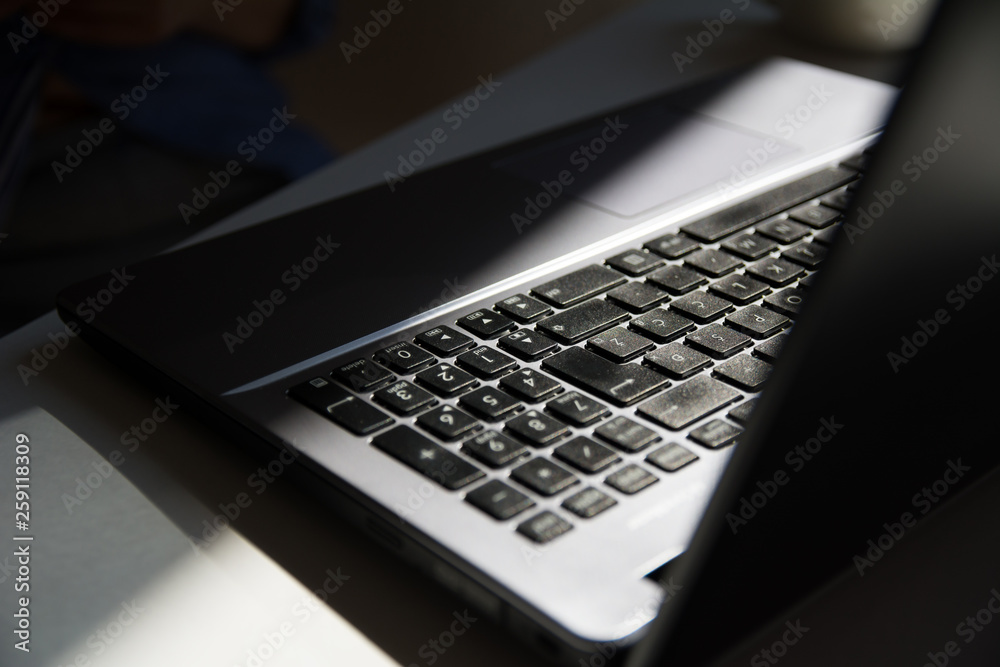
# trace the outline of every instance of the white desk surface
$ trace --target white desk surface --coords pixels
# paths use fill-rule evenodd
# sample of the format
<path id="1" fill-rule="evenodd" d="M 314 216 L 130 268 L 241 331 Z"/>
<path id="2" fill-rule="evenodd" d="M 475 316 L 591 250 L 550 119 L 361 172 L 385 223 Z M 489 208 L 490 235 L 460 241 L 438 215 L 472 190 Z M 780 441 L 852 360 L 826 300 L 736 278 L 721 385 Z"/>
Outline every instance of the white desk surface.
<path id="1" fill-rule="evenodd" d="M 54 311 L 0 340 L 0 609 L 0 665 L 186 665 L 430 665 L 433 651 L 426 643 L 444 632 L 466 605 L 433 584 L 418 577 L 344 521 L 319 510 L 307 496 L 280 477 L 259 496 L 246 482 L 259 463 L 185 413 L 183 405 L 132 451 L 121 442 L 122 433 L 152 415 L 158 393 L 132 379 L 78 340 L 70 341 L 38 376 L 23 382 L 17 368 L 64 328 Z M 766 55 L 785 55 L 876 78 L 891 76 L 899 57 L 868 57 L 837 53 L 787 38 L 775 26 L 773 9 L 752 4 L 685 72 L 678 72 L 671 55 L 731 0 L 690 1 L 643 4 L 513 71 L 492 73 L 503 85 L 428 161 L 429 165 L 614 107 Z M 442 122 L 437 110 L 216 225 L 201 236 L 250 224 L 380 181 L 398 153 Z M 31 654 L 13 649 L 16 572 L 13 505 L 14 446 L 18 432 L 31 439 Z M 541 665 L 500 630 L 482 621 L 473 624 L 434 664 L 441 665 Z M 253 502 L 203 550 L 194 548 L 187 536 L 202 535 L 202 523 L 248 490 Z M 314 589 L 337 588 L 326 603 L 315 604 Z"/>

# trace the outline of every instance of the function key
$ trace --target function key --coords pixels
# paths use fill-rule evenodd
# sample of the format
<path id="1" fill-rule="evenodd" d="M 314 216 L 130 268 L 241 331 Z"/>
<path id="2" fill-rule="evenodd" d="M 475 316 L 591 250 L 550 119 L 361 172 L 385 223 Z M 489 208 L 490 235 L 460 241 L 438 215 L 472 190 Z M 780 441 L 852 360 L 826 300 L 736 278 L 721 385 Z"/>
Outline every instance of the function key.
<path id="1" fill-rule="evenodd" d="M 695 328 L 695 324 L 690 320 L 674 312 L 658 308 L 632 320 L 629 325 L 630 328 L 658 343 L 665 343 Z"/>
<path id="2" fill-rule="evenodd" d="M 744 234 L 723 242 L 720 247 L 747 260 L 755 260 L 762 257 L 778 247 L 778 244 L 772 240 L 757 234 Z"/>
<path id="3" fill-rule="evenodd" d="M 373 393 L 373 399 L 385 405 L 398 414 L 404 415 L 412 413 L 422 408 L 432 405 L 437 402 L 433 395 L 425 390 L 406 381 L 401 381 Z"/>
<path id="4" fill-rule="evenodd" d="M 532 322 L 552 312 L 552 308 L 538 300 L 522 294 L 517 294 L 495 304 L 494 308 L 505 315 L 523 324 Z"/>
<path id="5" fill-rule="evenodd" d="M 490 339 L 516 328 L 516 324 L 509 318 L 489 310 L 481 309 L 459 319 L 457 324 L 477 336 L 484 339 Z"/>
<path id="6" fill-rule="evenodd" d="M 821 229 L 830 225 L 841 216 L 837 210 L 820 205 L 807 204 L 796 208 L 789 212 L 789 217 L 794 220 L 804 223 L 816 229 Z"/>
<path id="7" fill-rule="evenodd" d="M 490 379 L 515 368 L 517 365 L 514 359 L 492 348 L 483 346 L 462 354 L 455 359 L 457 363 L 483 379 Z"/>
<path id="8" fill-rule="evenodd" d="M 526 455 L 529 451 L 524 445 L 497 431 L 486 431 L 466 441 L 463 446 L 463 451 L 493 468 L 500 468 Z"/>
<path id="9" fill-rule="evenodd" d="M 584 426 L 600 419 L 607 415 L 609 411 L 607 407 L 597 401 L 575 391 L 571 391 L 550 401 L 546 406 L 547 410 L 565 421 L 577 426 Z"/>
<path id="10" fill-rule="evenodd" d="M 679 295 L 690 291 L 708 282 L 705 276 L 691 269 L 676 265 L 672 265 L 656 271 L 648 276 L 647 281 L 665 289 L 672 294 Z"/>
<path id="11" fill-rule="evenodd" d="M 641 282 L 631 282 L 611 290 L 607 296 L 608 300 L 634 313 L 642 313 L 669 299 L 668 294 L 658 289 L 649 283 Z"/>
<path id="12" fill-rule="evenodd" d="M 674 472 L 694 461 L 700 457 L 678 444 L 674 443 L 669 443 L 647 455 L 646 460 L 661 469 L 667 472 Z"/>
<path id="13" fill-rule="evenodd" d="M 667 234 L 644 244 L 645 248 L 667 259 L 676 259 L 701 247 L 698 243 L 691 238 L 674 234 Z"/>
<path id="14" fill-rule="evenodd" d="M 634 494 L 643 489 L 658 481 L 657 477 L 635 464 L 630 464 L 610 475 L 605 479 L 605 483 L 622 492 L 628 494 Z"/>
<path id="15" fill-rule="evenodd" d="M 553 379 L 538 371 L 526 368 L 517 371 L 504 377 L 499 383 L 502 389 L 529 402 L 537 402 L 557 393 L 562 389 L 562 385 Z"/>
<path id="16" fill-rule="evenodd" d="M 466 495 L 465 500 L 499 520 L 506 520 L 534 506 L 534 502 L 524 494 L 498 480 L 491 480 Z"/>
<path id="17" fill-rule="evenodd" d="M 555 448 L 553 455 L 583 472 L 592 474 L 600 471 L 618 462 L 620 458 L 615 452 L 607 447 L 582 436 L 579 436 Z"/>
<path id="18" fill-rule="evenodd" d="M 418 383 L 430 389 L 439 396 L 450 396 L 479 384 L 473 376 L 447 363 L 443 363 L 418 373 L 414 378 Z"/>
<path id="19" fill-rule="evenodd" d="M 552 340 L 540 333 L 522 329 L 507 335 L 498 340 L 499 346 L 525 360 L 531 360 L 539 358 L 557 349 L 558 345 Z"/>
<path id="20" fill-rule="evenodd" d="M 372 441 L 373 445 L 408 466 L 450 490 L 455 490 L 463 487 L 484 476 L 483 472 L 456 454 L 435 443 L 425 436 L 406 426 L 400 426 L 375 437 Z"/>
<path id="21" fill-rule="evenodd" d="M 608 290 L 624 282 L 626 278 L 622 274 L 605 267 L 596 264 L 582 268 L 531 289 L 532 294 L 560 308 L 566 308 Z"/>
<path id="22" fill-rule="evenodd" d="M 449 357 L 471 347 L 475 344 L 474 339 L 447 326 L 440 326 L 417 335 L 414 340 L 419 345 L 429 350 L 440 357 Z"/>
<path id="23" fill-rule="evenodd" d="M 606 263 L 613 268 L 630 276 L 638 276 L 647 273 L 655 268 L 664 264 L 664 259 L 658 256 L 642 250 L 629 250 L 607 259 Z"/>
<path id="24" fill-rule="evenodd" d="M 528 411 L 506 422 L 506 430 L 535 447 L 545 446 L 556 440 L 560 439 L 569 433 L 569 429 L 562 423 L 536 410 L 528 410 Z"/>
<path id="25" fill-rule="evenodd" d="M 605 423 L 595 430 L 595 435 L 626 452 L 633 452 L 641 450 L 653 442 L 660 440 L 660 436 L 654 431 L 623 416 L 618 416 Z"/>
<path id="26" fill-rule="evenodd" d="M 368 359 L 362 358 L 341 366 L 332 371 L 331 375 L 342 384 L 359 392 L 372 391 L 395 379 L 394 375 L 389 371 Z"/>
<path id="27" fill-rule="evenodd" d="M 785 219 L 776 219 L 757 225 L 756 232 L 784 244 L 791 243 L 803 237 L 810 232 L 810 228 L 800 223 Z"/>
<path id="28" fill-rule="evenodd" d="M 689 434 L 689 438 L 708 448 L 716 449 L 733 443 L 742 431 L 739 427 L 730 424 L 719 419 L 714 419 L 695 429 Z"/>
<path id="29" fill-rule="evenodd" d="M 516 468 L 511 471 L 511 477 L 523 485 L 542 495 L 549 496 L 554 495 L 578 482 L 576 476 L 560 466 L 544 458 L 534 458 Z"/>
<path id="30" fill-rule="evenodd" d="M 517 531 L 537 543 L 546 543 L 564 534 L 573 528 L 571 524 L 550 511 L 545 511 L 518 525 Z"/>
<path id="31" fill-rule="evenodd" d="M 481 427 L 476 420 L 465 412 L 448 405 L 442 405 L 423 414 L 415 420 L 417 424 L 442 440 L 448 441 L 453 440 Z"/>
<path id="32" fill-rule="evenodd" d="M 617 504 L 615 500 L 606 494 L 593 487 L 589 487 L 579 492 L 574 494 L 563 501 L 562 506 L 563 507 L 574 514 L 583 518 L 590 518 Z"/>
<path id="33" fill-rule="evenodd" d="M 406 374 L 415 372 L 436 362 L 436 358 L 426 351 L 408 342 L 403 341 L 382 349 L 373 355 L 373 359 L 398 373 Z"/>
<path id="34" fill-rule="evenodd" d="M 461 405 L 482 418 L 493 421 L 501 419 L 521 409 L 520 402 L 501 391 L 490 387 L 482 387 L 462 396 L 458 401 Z"/>
<path id="35" fill-rule="evenodd" d="M 712 277 L 717 277 L 723 275 L 743 266 L 743 262 L 728 253 L 715 249 L 703 249 L 687 256 L 684 261 L 685 265 L 695 269 Z"/>
<path id="36" fill-rule="evenodd" d="M 652 341 L 619 326 L 608 330 L 590 339 L 587 344 L 589 348 L 617 363 L 623 363 L 638 356 L 654 346 Z"/>

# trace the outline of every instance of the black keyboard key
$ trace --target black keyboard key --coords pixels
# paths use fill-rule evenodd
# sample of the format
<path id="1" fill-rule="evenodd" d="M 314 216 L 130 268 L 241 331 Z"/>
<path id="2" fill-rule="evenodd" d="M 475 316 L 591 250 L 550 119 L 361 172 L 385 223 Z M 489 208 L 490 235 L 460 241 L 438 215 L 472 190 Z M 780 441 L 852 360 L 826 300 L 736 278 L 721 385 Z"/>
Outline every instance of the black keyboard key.
<path id="1" fill-rule="evenodd" d="M 678 298 L 671 302 L 671 309 L 677 311 L 682 315 L 700 323 L 706 323 L 734 310 L 734 304 L 729 301 L 704 291 L 699 290 Z"/>
<path id="2" fill-rule="evenodd" d="M 570 344 L 600 332 L 628 318 L 628 312 L 604 300 L 592 300 L 552 316 L 541 321 L 536 325 L 537 329 L 565 344 Z"/>
<path id="3" fill-rule="evenodd" d="M 686 233 L 702 241 L 713 242 L 791 207 L 814 198 L 851 181 L 856 177 L 856 171 L 835 167 L 804 177 L 721 211 L 680 228 Z"/>
<path id="4" fill-rule="evenodd" d="M 670 429 L 678 430 L 727 405 L 741 398 L 741 393 L 714 379 L 701 375 L 693 378 L 684 383 L 661 394 L 640 405 L 637 410 L 639 414 Z"/>
<path id="5" fill-rule="evenodd" d="M 832 192 L 822 197 L 820 201 L 822 205 L 841 211 L 846 211 L 850 205 L 853 198 L 853 194 L 846 187 Z"/>
<path id="6" fill-rule="evenodd" d="M 752 337 L 758 339 L 766 338 L 789 326 L 792 322 L 785 316 L 757 305 L 750 305 L 727 317 L 725 321 L 727 325 Z"/>
<path id="7" fill-rule="evenodd" d="M 418 373 L 414 378 L 418 383 L 430 389 L 437 395 L 446 397 L 454 395 L 477 385 L 478 383 L 472 375 L 447 363 L 443 363 Z"/>
<path id="8" fill-rule="evenodd" d="M 564 421 L 576 426 L 584 426 L 601 419 L 609 413 L 608 408 L 599 402 L 576 391 L 570 391 L 548 402 L 545 408 L 550 412 Z"/>
<path id="9" fill-rule="evenodd" d="M 781 334 L 770 339 L 758 345 L 754 349 L 753 354 L 758 357 L 770 363 L 775 363 L 780 355 L 781 351 L 786 343 L 788 338 L 788 334 Z"/>
<path id="10" fill-rule="evenodd" d="M 320 413 L 325 415 L 327 407 L 353 396 L 350 392 L 322 377 L 316 377 L 297 385 L 288 390 L 289 396 Z"/>
<path id="11" fill-rule="evenodd" d="M 368 359 L 362 358 L 341 366 L 330 373 L 335 379 L 346 386 L 359 392 L 372 391 L 395 379 L 393 374 L 381 366 Z"/>
<path id="12" fill-rule="evenodd" d="M 289 395 L 319 413 L 329 418 L 342 427 L 358 435 L 366 435 L 392 424 L 394 420 L 386 414 L 338 386 L 323 378 L 314 378 L 309 381 L 296 386 L 289 390 Z"/>
<path id="13" fill-rule="evenodd" d="M 668 385 L 669 381 L 663 376 L 635 364 L 618 365 L 584 349 L 576 348 L 569 348 L 543 361 L 543 367 L 574 384 L 603 398 L 619 405 L 628 405 Z"/>
<path id="14" fill-rule="evenodd" d="M 373 398 L 378 402 L 388 407 L 394 412 L 403 415 L 410 414 L 428 406 L 438 403 L 433 395 L 425 390 L 407 381 L 399 381 L 374 393 Z"/>
<path id="15" fill-rule="evenodd" d="M 668 443 L 647 455 L 646 460 L 650 463 L 667 472 L 674 472 L 698 459 L 697 455 L 680 445 L 675 443 Z"/>
<path id="16" fill-rule="evenodd" d="M 516 328 L 516 324 L 509 318 L 489 310 L 481 309 L 459 319 L 457 324 L 480 338 L 487 339 L 494 338 Z"/>
<path id="17" fill-rule="evenodd" d="M 590 518 L 617 504 L 617 501 L 606 494 L 592 487 L 589 487 L 579 492 L 574 494 L 563 501 L 562 507 L 576 515 L 582 518 Z"/>
<path id="18" fill-rule="evenodd" d="M 664 343 L 674 339 L 685 333 L 694 329 L 695 325 L 691 320 L 673 312 L 658 308 L 632 320 L 629 324 L 629 328 L 659 343 Z"/>
<path id="19" fill-rule="evenodd" d="M 534 502 L 524 494 L 498 480 L 491 480 L 466 495 L 465 500 L 499 520 L 506 520 L 534 506 Z"/>
<path id="20" fill-rule="evenodd" d="M 777 219 L 757 225 L 756 232 L 784 244 L 791 243 L 809 234 L 810 228 L 800 223 L 786 219 Z"/>
<path id="21" fill-rule="evenodd" d="M 645 248 L 667 259 L 676 259 L 701 247 L 699 244 L 691 238 L 674 234 L 667 234 L 644 244 Z"/>
<path id="22" fill-rule="evenodd" d="M 403 341 L 392 345 L 375 353 L 374 360 L 398 373 L 405 374 L 412 373 L 431 365 L 437 361 L 432 354 L 408 342 Z"/>
<path id="23" fill-rule="evenodd" d="M 858 171 L 863 171 L 867 168 L 870 157 L 865 153 L 856 155 L 844 160 L 841 164 L 845 167 Z"/>
<path id="24" fill-rule="evenodd" d="M 755 264 L 748 266 L 746 272 L 774 286 L 785 286 L 794 281 L 805 273 L 804 269 L 800 266 L 779 258 L 769 257 Z"/>
<path id="25" fill-rule="evenodd" d="M 749 276 L 737 274 L 733 274 L 722 278 L 711 285 L 709 289 L 726 299 L 740 305 L 744 305 L 753 301 L 770 292 L 768 285 Z"/>
<path id="26" fill-rule="evenodd" d="M 798 283 L 798 287 L 805 289 L 810 289 L 814 286 L 816 279 L 817 273 L 812 273 L 801 278 Z"/>
<path id="27" fill-rule="evenodd" d="M 496 431 L 485 431 L 466 441 L 463 446 L 463 451 L 492 468 L 500 468 L 527 455 L 529 451 L 524 445 L 503 434 Z"/>
<path id="28" fill-rule="evenodd" d="M 720 245 L 721 248 L 738 256 L 748 260 L 755 260 L 760 258 L 777 248 L 778 244 L 772 240 L 757 234 L 743 234 L 743 235 L 727 240 Z"/>
<path id="29" fill-rule="evenodd" d="M 417 344 L 429 350 L 440 357 L 448 357 L 456 354 L 475 345 L 475 341 L 466 335 L 446 326 L 440 326 L 417 335 L 414 340 Z"/>
<path id="30" fill-rule="evenodd" d="M 802 290 L 790 288 L 768 296 L 764 300 L 764 305 L 769 308 L 779 313 L 788 317 L 795 317 L 799 315 L 807 293 Z"/>
<path id="31" fill-rule="evenodd" d="M 806 242 L 788 249 L 781 253 L 781 257 L 801 265 L 809 269 L 815 269 L 825 258 L 827 254 L 827 248 L 816 243 Z"/>
<path id="32" fill-rule="evenodd" d="M 628 452 L 638 451 L 659 440 L 660 436 L 654 431 L 623 416 L 617 416 L 595 429 L 595 435 L 621 450 Z"/>
<path id="33" fill-rule="evenodd" d="M 645 312 L 669 299 L 669 295 L 648 283 L 640 282 L 631 282 L 614 289 L 608 293 L 607 298 L 615 304 L 633 313 L 640 313 Z"/>
<path id="34" fill-rule="evenodd" d="M 522 369 L 504 377 L 499 383 L 500 387 L 506 391 L 528 402 L 537 402 L 557 393 L 562 389 L 562 385 L 546 375 L 532 369 Z"/>
<path id="35" fill-rule="evenodd" d="M 672 294 L 679 295 L 690 291 L 708 282 L 705 276 L 689 268 L 677 265 L 672 265 L 656 271 L 647 277 L 647 281 L 665 289 Z"/>
<path id="36" fill-rule="evenodd" d="M 678 342 L 673 342 L 646 355 L 643 361 L 657 370 L 677 379 L 682 379 L 691 375 L 698 371 L 710 366 L 712 362 L 710 357 Z"/>
<path id="37" fill-rule="evenodd" d="M 482 387 L 460 397 L 459 401 L 461 405 L 480 417 L 488 420 L 495 421 L 511 415 L 520 410 L 521 406 L 520 402 L 499 390 L 491 387 Z"/>
<path id="38" fill-rule="evenodd" d="M 744 334 L 719 324 L 711 324 L 688 335 L 685 339 L 688 344 L 717 359 L 724 359 L 733 355 L 752 344 L 752 340 Z"/>
<path id="39" fill-rule="evenodd" d="M 794 220 L 804 223 L 816 229 L 822 229 L 832 224 L 841 216 L 837 210 L 820 205 L 808 204 L 796 208 L 789 212 L 789 217 Z"/>
<path id="40" fill-rule="evenodd" d="M 519 525 L 516 530 L 536 543 L 546 543 L 564 534 L 573 528 L 571 524 L 550 511 L 544 511 Z"/>
<path id="41" fill-rule="evenodd" d="M 491 379 L 516 368 L 517 364 L 513 358 L 489 347 L 480 347 L 462 354 L 456 358 L 456 363 L 469 370 L 477 376 L 484 379 Z"/>
<path id="42" fill-rule="evenodd" d="M 543 447 L 566 436 L 570 432 L 565 424 L 536 410 L 530 410 L 509 420 L 506 424 L 506 430 L 534 447 Z"/>
<path id="43" fill-rule="evenodd" d="M 521 329 L 498 339 L 499 346 L 525 360 L 535 360 L 558 349 L 558 345 L 551 339 L 536 331 Z"/>
<path id="44" fill-rule="evenodd" d="M 616 326 L 588 340 L 588 347 L 616 363 L 623 363 L 640 355 L 654 346 L 652 341 L 622 327 Z"/>
<path id="45" fill-rule="evenodd" d="M 756 398 L 752 398 L 738 405 L 727 413 L 727 416 L 731 419 L 745 425 L 749 422 L 750 417 L 757 403 L 758 399 Z"/>
<path id="46" fill-rule="evenodd" d="M 579 436 L 557 447 L 552 453 L 559 459 L 586 473 L 596 473 L 618 462 L 620 458 L 614 451 L 607 447 L 582 436 Z"/>
<path id="47" fill-rule="evenodd" d="M 374 438 L 371 444 L 449 490 L 457 490 L 485 476 L 483 472 L 456 454 L 435 443 L 425 436 L 406 426 L 399 426 Z"/>
<path id="48" fill-rule="evenodd" d="M 642 250 L 629 250 L 607 259 L 606 263 L 611 267 L 630 276 L 639 276 L 648 272 L 665 263 L 661 257 Z"/>
<path id="49" fill-rule="evenodd" d="M 838 225 L 826 229 L 813 234 L 813 241 L 829 247 L 834 243 L 840 232 L 841 227 Z"/>
<path id="50" fill-rule="evenodd" d="M 417 419 L 415 423 L 442 440 L 448 441 L 456 439 L 479 429 L 480 425 L 476 419 L 461 410 L 448 405 L 442 405 L 422 414 Z"/>
<path id="51" fill-rule="evenodd" d="M 532 294 L 560 308 L 565 308 L 576 304 L 625 282 L 626 278 L 620 273 L 599 265 L 590 265 L 531 289 Z"/>
<path id="52" fill-rule="evenodd" d="M 494 308 L 505 315 L 518 322 L 525 323 L 530 323 L 553 312 L 551 307 L 531 297 L 521 294 L 517 294 L 495 304 Z"/>
<path id="53" fill-rule="evenodd" d="M 544 458 L 536 457 L 515 468 L 511 472 L 511 477 L 523 485 L 545 496 L 554 495 L 578 482 L 575 475 L 558 465 Z"/>
<path id="54" fill-rule="evenodd" d="M 742 431 L 739 427 L 730 424 L 719 419 L 714 419 L 695 429 L 689 434 L 689 438 L 708 448 L 717 449 L 733 443 Z"/>
<path id="55" fill-rule="evenodd" d="M 721 379 L 747 391 L 753 392 L 758 391 L 770 375 L 773 367 L 769 364 L 746 354 L 741 354 L 718 366 L 714 370 L 714 374 Z"/>
<path id="56" fill-rule="evenodd" d="M 634 494 L 643 489 L 658 481 L 658 478 L 639 466 L 634 464 L 630 464 L 610 475 L 605 479 L 605 483 L 622 492 L 628 494 Z"/>
<path id="57" fill-rule="evenodd" d="M 737 258 L 723 251 L 709 248 L 697 251 L 685 257 L 684 265 L 693 268 L 712 277 L 719 277 L 743 266 L 743 262 Z"/>

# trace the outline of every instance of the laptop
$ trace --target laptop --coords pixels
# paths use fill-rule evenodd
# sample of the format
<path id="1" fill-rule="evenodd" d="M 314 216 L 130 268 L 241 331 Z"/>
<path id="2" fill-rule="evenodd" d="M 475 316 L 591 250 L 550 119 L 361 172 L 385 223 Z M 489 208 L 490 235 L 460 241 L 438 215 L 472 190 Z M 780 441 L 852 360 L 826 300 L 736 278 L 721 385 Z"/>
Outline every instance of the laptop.
<path id="1" fill-rule="evenodd" d="M 993 193 L 982 168 L 996 153 L 996 94 L 986 69 L 992 39 L 969 39 L 997 21 L 996 10 L 956 2 L 942 20 L 973 25 L 939 29 L 879 150 L 871 153 L 896 91 L 880 84 L 794 61 L 775 60 L 473 158 L 404 178 L 68 287 L 59 297 L 59 311 L 96 348 L 195 405 L 203 416 L 271 461 L 296 461 L 288 470 L 381 543 L 470 601 L 482 613 L 551 658 L 572 664 L 640 643 L 635 659 L 652 665 L 672 651 L 695 662 L 734 643 L 852 566 L 856 555 L 955 459 L 975 453 L 981 462 L 949 487 L 956 494 L 996 463 L 984 443 L 990 393 L 955 383 L 960 349 L 990 378 L 997 361 L 960 336 L 996 317 L 987 279 L 997 231 L 983 221 Z"/>

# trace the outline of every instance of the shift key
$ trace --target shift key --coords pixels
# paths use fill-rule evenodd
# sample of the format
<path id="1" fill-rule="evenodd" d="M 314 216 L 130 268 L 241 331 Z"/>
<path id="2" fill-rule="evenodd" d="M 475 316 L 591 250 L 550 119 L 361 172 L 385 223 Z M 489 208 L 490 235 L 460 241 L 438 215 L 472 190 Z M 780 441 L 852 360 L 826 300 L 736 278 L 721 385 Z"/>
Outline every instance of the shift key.
<path id="1" fill-rule="evenodd" d="M 619 405 L 628 405 L 670 384 L 664 376 L 636 364 L 616 364 L 587 350 L 579 348 L 569 348 L 544 360 L 543 367 L 572 383 L 605 399 Z"/>

